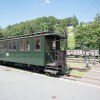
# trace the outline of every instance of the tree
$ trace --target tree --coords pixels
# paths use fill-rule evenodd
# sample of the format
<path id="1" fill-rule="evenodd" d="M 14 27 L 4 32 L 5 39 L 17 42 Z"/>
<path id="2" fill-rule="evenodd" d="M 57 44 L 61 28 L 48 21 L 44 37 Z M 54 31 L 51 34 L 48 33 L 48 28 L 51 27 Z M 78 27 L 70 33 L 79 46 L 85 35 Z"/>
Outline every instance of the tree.
<path id="1" fill-rule="evenodd" d="M 47 31 L 54 31 L 59 34 L 59 33 L 63 33 L 60 35 L 64 34 L 64 31 L 68 29 L 66 28 L 71 25 L 75 27 L 78 23 L 77 23 L 78 21 L 76 17 L 75 16 L 66 18 L 64 19 L 58 19 L 52 16 L 48 16 L 50 17 L 42 17 L 32 20 L 24 22 L 20 22 L 19 24 L 10 25 L 5 28 L 6 29 L 2 29 L 2 32 L 3 36 L 14 36 L 19 35 L 28 34 L 36 32 Z"/>
<path id="2" fill-rule="evenodd" d="M 95 18 L 94 19 L 95 22 L 99 22 L 100 24 L 100 13 L 97 13 Z"/>
<path id="3" fill-rule="evenodd" d="M 74 28 L 75 27 L 78 25 L 78 20 L 75 15 L 71 18 L 71 24 Z"/>
<path id="4" fill-rule="evenodd" d="M 96 49 L 100 48 L 100 41 L 99 43 L 100 39 L 100 24 L 97 22 L 100 22 L 96 20 L 99 20 L 99 17 L 96 16 L 96 17 L 93 22 L 92 22 L 88 24 L 81 25 L 76 28 L 75 38 L 76 44 L 76 48 L 82 48 L 83 44 L 86 43 L 87 47 L 91 49 Z"/>

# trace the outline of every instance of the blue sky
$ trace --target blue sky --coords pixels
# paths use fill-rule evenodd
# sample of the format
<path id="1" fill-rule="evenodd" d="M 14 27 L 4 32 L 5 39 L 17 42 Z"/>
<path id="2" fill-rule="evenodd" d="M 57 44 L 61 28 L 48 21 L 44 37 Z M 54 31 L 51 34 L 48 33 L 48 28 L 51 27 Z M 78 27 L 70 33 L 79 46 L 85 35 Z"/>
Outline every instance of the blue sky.
<path id="1" fill-rule="evenodd" d="M 55 17 L 60 19 L 73 16 L 73 15 L 77 15 L 76 16 L 80 22 L 88 22 L 93 20 L 96 15 L 96 14 L 100 12 L 100 0 L 0 0 L 0 25 L 3 29 L 4 28 L 9 25 L 11 25 L 22 22 L 23 21 L 25 21 L 35 19 L 39 17 L 48 16 L 55 16 Z"/>

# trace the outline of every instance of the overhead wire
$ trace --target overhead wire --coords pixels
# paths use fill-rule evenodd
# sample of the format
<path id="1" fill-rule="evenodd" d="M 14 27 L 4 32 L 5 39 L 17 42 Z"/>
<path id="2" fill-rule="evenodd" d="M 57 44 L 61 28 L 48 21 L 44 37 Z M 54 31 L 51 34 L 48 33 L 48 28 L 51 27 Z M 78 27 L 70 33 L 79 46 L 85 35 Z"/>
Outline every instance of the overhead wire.
<path id="1" fill-rule="evenodd" d="M 97 5 L 99 9 L 100 7 L 100 1 L 98 0 L 93 0 L 96 6 Z"/>
<path id="2" fill-rule="evenodd" d="M 100 5 L 99 7 L 100 3 L 100 2 L 96 3 L 98 2 L 94 0 L 89 0 L 93 7 L 99 11 L 100 11 Z"/>

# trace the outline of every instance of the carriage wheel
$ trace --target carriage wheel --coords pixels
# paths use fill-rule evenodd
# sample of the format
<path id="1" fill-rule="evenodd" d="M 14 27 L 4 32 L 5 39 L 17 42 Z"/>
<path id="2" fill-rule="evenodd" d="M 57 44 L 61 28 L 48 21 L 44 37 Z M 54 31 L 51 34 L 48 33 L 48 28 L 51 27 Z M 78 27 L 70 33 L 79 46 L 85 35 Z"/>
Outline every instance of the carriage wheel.
<path id="1" fill-rule="evenodd" d="M 38 69 L 35 65 L 33 68 L 33 72 L 34 72 L 38 73 L 39 71 L 39 67 Z"/>

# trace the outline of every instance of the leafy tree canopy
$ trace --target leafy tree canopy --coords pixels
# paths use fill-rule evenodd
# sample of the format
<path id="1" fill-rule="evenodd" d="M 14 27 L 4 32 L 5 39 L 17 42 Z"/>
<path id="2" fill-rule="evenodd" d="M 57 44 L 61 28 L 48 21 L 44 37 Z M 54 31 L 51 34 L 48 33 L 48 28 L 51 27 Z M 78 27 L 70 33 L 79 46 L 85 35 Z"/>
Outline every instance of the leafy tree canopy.
<path id="1" fill-rule="evenodd" d="M 94 17 L 94 21 L 90 23 L 86 23 L 85 25 L 85 23 L 81 23 L 76 29 L 75 36 L 76 48 L 84 48 L 84 47 L 92 49 L 98 49 L 99 48 L 100 50 L 100 14 L 97 14 L 95 18 Z"/>
<path id="2" fill-rule="evenodd" d="M 63 33 L 65 29 L 66 31 L 67 29 L 67 27 L 70 26 L 76 27 L 78 25 L 78 21 L 76 17 L 76 16 L 69 17 L 64 19 L 58 19 L 52 16 L 48 16 L 50 17 L 42 17 L 32 20 L 24 22 L 18 23 L 20 24 L 10 25 L 6 27 L 7 28 L 1 30 L 0 33 L 1 34 L 3 35 L 1 36 L 14 36 L 19 35 L 28 34 L 36 32 L 47 31 L 54 31 L 58 33 Z"/>

